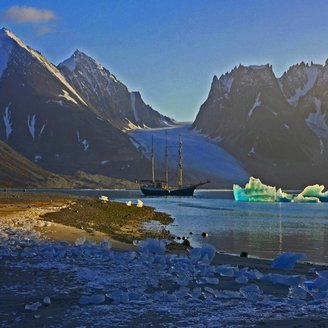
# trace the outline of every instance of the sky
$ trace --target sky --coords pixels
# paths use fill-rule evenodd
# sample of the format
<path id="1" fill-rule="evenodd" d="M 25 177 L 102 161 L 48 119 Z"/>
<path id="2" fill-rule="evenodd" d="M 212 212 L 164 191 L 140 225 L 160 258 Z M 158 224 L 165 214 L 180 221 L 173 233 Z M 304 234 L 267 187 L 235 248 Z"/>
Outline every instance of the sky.
<path id="1" fill-rule="evenodd" d="M 0 27 L 4 26 L 33 48 L 40 51 L 56 65 L 70 56 L 77 48 L 94 58 L 111 72 L 132 91 L 140 91 L 144 101 L 163 114 L 181 121 L 194 121 L 201 105 L 207 98 L 213 76 L 224 74 L 240 64 L 248 65 L 271 63 L 277 78 L 290 66 L 302 61 L 324 64 L 328 56 L 328 1 L 324 0 L 154 0 L 16 0 L 0 0 Z"/>

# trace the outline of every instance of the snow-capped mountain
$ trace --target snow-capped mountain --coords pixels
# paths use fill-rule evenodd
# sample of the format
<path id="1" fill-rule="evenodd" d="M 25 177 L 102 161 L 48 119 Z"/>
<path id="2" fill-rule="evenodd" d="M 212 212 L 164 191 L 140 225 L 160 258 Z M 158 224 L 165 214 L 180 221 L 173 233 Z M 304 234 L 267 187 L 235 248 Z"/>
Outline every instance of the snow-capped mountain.
<path id="1" fill-rule="evenodd" d="M 197 130 L 217 140 L 220 144 L 243 162 L 250 173 L 261 177 L 270 183 L 284 185 L 288 182 L 294 187 L 314 178 L 322 173 L 321 167 L 325 161 L 324 144 L 309 127 L 303 112 L 297 107 L 302 98 L 314 85 L 319 71 L 318 66 L 305 67 L 300 70 L 291 70 L 293 75 L 286 74 L 279 81 L 275 76 L 270 65 L 246 67 L 241 65 L 219 78 L 214 77 L 208 98 L 201 107 L 193 126 Z M 315 174 L 312 169 L 316 168 Z"/>
<path id="2" fill-rule="evenodd" d="M 294 106 L 304 117 L 305 121 L 308 126 L 319 138 L 322 145 L 321 153 L 324 151 L 324 144 L 328 136 L 328 97 L 326 91 L 328 87 L 328 66 L 326 61 L 325 66 L 311 63 L 311 65 L 306 64 L 302 63 L 293 66 L 279 78 L 279 83 L 284 94 L 288 102 Z"/>
<path id="3" fill-rule="evenodd" d="M 74 87 L 98 116 L 110 122 L 118 128 L 125 131 L 140 127 L 148 127 L 155 128 L 174 124 L 173 120 L 160 114 L 144 103 L 139 92 L 130 92 L 127 87 L 105 68 L 90 57 L 77 49 L 70 58 L 60 63 L 58 67 L 66 78 Z"/>
<path id="4" fill-rule="evenodd" d="M 1 29 L 0 37 L 0 138 L 16 150 L 31 160 L 52 171 L 71 174 L 78 170 L 115 176 L 122 176 L 136 178 L 131 168 L 138 165 L 144 158 L 135 148 L 130 141 L 129 136 L 113 126 L 110 122 L 95 114 L 93 109 L 90 109 L 86 100 L 65 78 L 59 70 L 40 53 L 27 46 L 19 39 L 6 29 Z"/>

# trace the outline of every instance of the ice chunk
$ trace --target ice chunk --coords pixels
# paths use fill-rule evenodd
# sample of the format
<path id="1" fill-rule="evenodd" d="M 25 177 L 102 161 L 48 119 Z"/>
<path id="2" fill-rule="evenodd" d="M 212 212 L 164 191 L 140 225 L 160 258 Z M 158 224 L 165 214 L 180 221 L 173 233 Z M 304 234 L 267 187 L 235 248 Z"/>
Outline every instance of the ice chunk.
<path id="1" fill-rule="evenodd" d="M 86 296 L 81 296 L 79 300 L 79 304 L 83 305 L 94 304 L 100 304 L 105 302 L 105 295 L 101 294 L 94 294 L 96 295 Z"/>
<path id="2" fill-rule="evenodd" d="M 127 206 L 131 206 L 132 204 L 132 202 L 131 201 L 127 201 L 126 204 Z"/>
<path id="3" fill-rule="evenodd" d="M 328 270 L 323 270 L 325 271 L 316 271 L 316 274 L 320 277 L 328 279 Z"/>
<path id="4" fill-rule="evenodd" d="M 261 296 L 263 292 L 257 285 L 253 284 L 250 285 L 245 287 L 240 288 L 240 291 L 241 295 L 250 300 L 256 300 Z"/>
<path id="5" fill-rule="evenodd" d="M 226 277 L 234 277 L 236 271 L 238 271 L 238 268 L 236 267 L 232 267 L 228 265 L 221 265 L 216 267 L 215 271 L 221 275 L 221 276 Z"/>
<path id="6" fill-rule="evenodd" d="M 286 252 L 277 257 L 272 263 L 271 267 L 277 269 L 284 269 L 288 270 L 293 269 L 295 265 L 298 260 L 305 260 L 306 258 L 305 254 L 301 253 Z"/>
<path id="7" fill-rule="evenodd" d="M 260 280 L 270 282 L 273 284 L 279 284 L 287 286 L 298 286 L 304 279 L 304 277 L 303 276 L 295 275 L 289 275 L 273 274 L 271 273 L 266 275 Z"/>
<path id="8" fill-rule="evenodd" d="M 307 298 L 307 292 L 302 288 L 298 286 L 293 286 L 289 288 L 288 298 L 294 298 L 303 300 Z"/>
<path id="9" fill-rule="evenodd" d="M 169 241 L 165 240 L 148 238 L 147 239 L 139 241 L 134 243 L 138 248 L 140 252 L 147 255 L 152 254 L 164 254 L 165 252 L 165 248 L 166 246 Z"/>
<path id="10" fill-rule="evenodd" d="M 143 207 L 143 203 L 139 198 L 137 201 L 137 207 L 141 207 L 139 208 Z"/>
<path id="11" fill-rule="evenodd" d="M 42 306 L 42 304 L 40 302 L 36 302 L 31 304 L 26 304 L 25 306 L 25 310 L 31 311 L 35 311 L 39 309 L 38 308 Z"/>
<path id="12" fill-rule="evenodd" d="M 86 240 L 86 237 L 84 236 L 80 236 L 82 237 L 77 238 L 75 242 L 76 247 L 77 246 L 80 246 L 84 244 L 85 244 Z"/>
<path id="13" fill-rule="evenodd" d="M 108 202 L 109 201 L 108 196 L 105 196 L 103 195 L 99 197 L 99 201 L 100 200 L 104 203 Z"/>
<path id="14" fill-rule="evenodd" d="M 313 185 L 305 187 L 304 189 L 298 196 L 308 197 L 312 197 L 317 198 L 321 201 L 328 202 L 328 191 L 324 192 L 322 191 L 325 189 L 324 185 L 323 185 L 315 184 L 317 185 Z"/>
<path id="15" fill-rule="evenodd" d="M 50 297 L 46 296 L 45 298 L 44 296 L 43 303 L 47 306 L 49 306 L 51 304 L 51 300 Z"/>
<path id="16" fill-rule="evenodd" d="M 201 248 L 194 248 L 189 250 L 189 253 L 193 263 L 202 262 L 207 263 L 211 263 L 215 256 L 216 252 L 216 248 L 213 246 L 209 244 L 203 244 Z"/>
<path id="17" fill-rule="evenodd" d="M 248 283 L 248 279 L 247 277 L 243 275 L 239 275 L 235 280 L 237 283 L 242 284 L 246 284 Z"/>

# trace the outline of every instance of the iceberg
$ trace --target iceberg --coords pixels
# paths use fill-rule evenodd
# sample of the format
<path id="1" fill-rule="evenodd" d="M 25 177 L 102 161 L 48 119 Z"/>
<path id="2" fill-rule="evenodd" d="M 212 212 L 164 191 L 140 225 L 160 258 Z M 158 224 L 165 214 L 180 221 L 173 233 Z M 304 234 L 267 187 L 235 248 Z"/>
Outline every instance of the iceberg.
<path id="1" fill-rule="evenodd" d="M 328 202 L 328 192 L 323 192 L 325 187 L 321 185 L 316 184 L 316 185 L 307 186 L 302 192 L 297 195 L 288 194 L 283 192 L 281 188 L 276 189 L 276 187 L 263 184 L 259 178 L 250 177 L 249 182 L 243 188 L 238 185 L 234 184 L 233 189 L 234 198 L 236 201 L 253 202 L 284 202 L 307 203 L 313 203 Z"/>
<path id="2" fill-rule="evenodd" d="M 238 185 L 234 184 L 233 187 L 233 192 L 235 200 L 239 201 L 254 202 L 263 202 L 290 201 L 292 198 L 292 196 L 285 193 L 280 189 L 276 190 L 276 187 L 269 186 L 262 183 L 260 179 L 252 177 L 250 177 L 249 182 L 243 188 Z"/>
<path id="3" fill-rule="evenodd" d="M 314 199 L 313 198 L 319 199 L 317 200 L 324 202 L 328 202 L 328 191 L 324 192 L 322 191 L 326 188 L 325 187 L 324 185 L 315 184 L 317 185 L 313 185 L 305 187 L 304 190 L 296 197 L 302 197 Z"/>

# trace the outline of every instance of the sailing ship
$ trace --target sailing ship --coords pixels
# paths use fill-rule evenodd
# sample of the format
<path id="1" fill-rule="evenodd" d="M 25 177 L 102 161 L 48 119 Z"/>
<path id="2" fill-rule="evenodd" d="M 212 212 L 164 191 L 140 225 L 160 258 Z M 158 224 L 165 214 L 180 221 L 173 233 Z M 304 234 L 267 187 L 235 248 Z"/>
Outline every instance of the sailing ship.
<path id="1" fill-rule="evenodd" d="M 178 173 L 178 182 L 176 187 L 169 187 L 168 176 L 168 151 L 167 134 L 166 132 L 165 155 L 165 180 L 155 180 L 154 157 L 154 141 L 152 136 L 151 162 L 151 168 L 152 180 L 143 180 L 140 188 L 143 194 L 147 196 L 193 196 L 195 189 L 200 186 L 209 183 L 209 181 L 196 183 L 198 184 L 183 185 L 183 169 L 182 146 L 182 140 L 179 136 L 179 150 Z"/>

